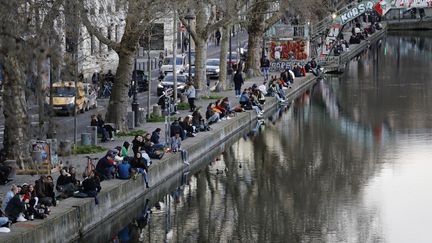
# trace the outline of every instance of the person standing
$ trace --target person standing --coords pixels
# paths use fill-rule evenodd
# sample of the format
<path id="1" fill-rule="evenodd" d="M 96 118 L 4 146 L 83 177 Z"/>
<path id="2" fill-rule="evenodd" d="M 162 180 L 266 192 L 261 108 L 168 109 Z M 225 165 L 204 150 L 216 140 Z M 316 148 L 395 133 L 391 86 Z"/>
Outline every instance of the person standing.
<path id="1" fill-rule="evenodd" d="M 267 81 L 269 76 L 269 71 L 270 63 L 269 59 L 265 56 L 264 55 L 261 61 L 261 67 L 264 77 L 264 81 Z"/>
<path id="2" fill-rule="evenodd" d="M 187 90 L 186 88 L 185 95 L 187 96 L 189 105 L 190 106 L 190 110 L 192 113 L 195 109 L 195 105 L 194 103 L 196 96 L 196 91 L 192 83 L 190 81 L 187 85 Z"/>
<path id="3" fill-rule="evenodd" d="M 236 74 L 235 72 L 234 78 L 235 94 L 237 98 L 240 97 L 241 93 L 241 88 L 244 82 L 243 76 L 241 70 L 242 69 L 237 69 Z"/>
<path id="4" fill-rule="evenodd" d="M 221 34 L 220 30 L 217 30 L 215 34 L 216 42 L 217 46 L 221 45 L 220 44 Z"/>

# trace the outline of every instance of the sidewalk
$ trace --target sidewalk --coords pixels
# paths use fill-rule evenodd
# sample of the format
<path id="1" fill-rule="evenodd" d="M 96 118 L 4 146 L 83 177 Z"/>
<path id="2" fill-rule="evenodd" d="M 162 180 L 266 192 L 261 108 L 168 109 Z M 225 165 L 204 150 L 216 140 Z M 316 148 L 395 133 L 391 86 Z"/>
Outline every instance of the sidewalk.
<path id="1" fill-rule="evenodd" d="M 59 161 L 63 161 L 64 166 L 68 166 L 72 165 L 77 169 L 78 179 L 82 179 L 81 175 L 85 168 L 87 162 L 85 153 L 80 155 L 74 155 L 63 157 L 59 157 Z M 4 194 L 9 190 L 12 183 L 19 185 L 26 183 L 34 183 L 35 180 L 39 179 L 39 175 L 17 175 L 14 180 L 7 185 L 0 186 L 0 199 L 3 198 Z M 162 130 L 160 142 L 165 141 L 164 126 L 166 125 L 162 122 L 154 122 L 150 123 L 145 123 L 135 130 L 143 130 L 149 133 L 153 132 L 157 128 L 161 128 Z M 116 137 L 115 141 L 110 141 L 103 143 L 98 143 L 98 145 L 104 147 L 108 150 L 120 145 L 121 147 L 124 141 L 131 143 L 134 137 Z M 238 104 L 238 98 L 235 97 L 234 90 L 227 90 L 229 91 L 215 92 L 211 92 L 211 95 L 215 96 L 228 97 L 232 105 Z M 216 101 L 215 100 L 199 99 L 195 101 L 196 107 L 200 107 L 200 111 L 204 117 L 208 103 Z M 254 83 L 259 85 L 263 82 L 263 77 L 256 77 L 245 82 L 244 88 L 252 86 Z M 185 118 L 184 117 L 193 113 L 188 110 L 179 110 L 178 113 L 172 116 Z M 89 155 L 92 157 L 100 158 L 104 156 L 106 152 L 94 154 Z M 52 175 L 55 182 L 60 174 L 58 173 L 54 173 Z M 194 138 L 188 138 L 186 141 L 194 140 Z M 205 134 L 204 132 L 197 135 Z M 96 166 L 97 161 L 94 162 Z"/>

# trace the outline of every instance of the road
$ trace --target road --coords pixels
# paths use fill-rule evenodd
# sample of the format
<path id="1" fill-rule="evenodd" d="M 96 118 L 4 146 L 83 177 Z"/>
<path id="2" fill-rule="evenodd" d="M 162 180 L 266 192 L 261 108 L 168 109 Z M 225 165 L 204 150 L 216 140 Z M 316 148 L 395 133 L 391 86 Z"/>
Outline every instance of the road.
<path id="1" fill-rule="evenodd" d="M 54 118 L 56 137 L 59 140 L 74 140 L 74 116 L 56 116 Z M 77 123 L 78 139 L 80 139 L 80 133 L 86 130 L 90 123 L 91 117 L 94 114 L 105 114 L 108 103 L 108 99 L 98 99 L 98 108 L 77 115 Z M 151 104 L 156 104 L 158 99 L 156 94 L 157 82 L 157 71 L 152 72 L 151 95 Z M 209 43 L 207 50 L 207 58 L 219 58 L 220 48 L 213 43 Z M 247 39 L 247 34 L 244 32 L 240 32 L 238 36 L 234 36 L 232 41 L 233 45 L 232 50 L 235 51 L 238 47 L 238 39 L 241 46 Z M 139 93 L 137 96 L 140 107 L 147 109 L 148 91 Z M 31 120 L 35 125 L 34 129 L 37 129 L 37 106 L 32 104 L 29 108 L 29 113 Z M 0 123 L 0 147 L 3 147 L 4 125 L 4 118 L 3 113 L 1 110 Z M 36 138 L 37 131 L 32 131 L 32 137 Z M 129 102 L 132 102 L 131 98 Z"/>

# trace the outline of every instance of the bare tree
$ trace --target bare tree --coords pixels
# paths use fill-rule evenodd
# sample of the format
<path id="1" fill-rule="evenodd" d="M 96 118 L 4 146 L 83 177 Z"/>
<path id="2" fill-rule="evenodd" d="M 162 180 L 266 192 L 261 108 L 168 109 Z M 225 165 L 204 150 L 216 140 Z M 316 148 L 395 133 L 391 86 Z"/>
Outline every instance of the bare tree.
<path id="1" fill-rule="evenodd" d="M 255 0 L 252 4 L 250 11 L 248 11 L 247 18 L 246 27 L 248 34 L 248 54 L 247 58 L 246 65 L 247 72 L 249 76 L 257 76 L 261 74 L 260 69 L 260 47 L 261 39 L 265 31 L 274 24 L 279 21 L 282 15 L 281 11 L 279 11 L 279 7 L 275 10 L 271 10 L 275 8 L 274 4 L 278 5 L 277 1 Z M 268 17 L 266 16 L 271 15 Z"/>
<path id="2" fill-rule="evenodd" d="M 3 19 L 0 25 L 0 61 L 4 66 L 5 78 L 3 98 L 4 115 L 5 119 L 4 148 L 7 158 L 16 160 L 20 167 L 24 168 L 31 164 L 30 152 L 29 129 L 29 120 L 27 110 L 27 102 L 25 94 L 26 81 L 28 74 L 34 71 L 36 79 L 40 82 L 43 71 L 42 64 L 46 58 L 50 51 L 49 44 L 49 36 L 52 31 L 54 23 L 59 15 L 59 11 L 62 1 L 59 0 L 48 3 L 36 1 L 15 0 L 17 1 L 0 1 L 0 12 Z M 32 67 L 36 66 L 36 72 Z"/>
<path id="3" fill-rule="evenodd" d="M 129 0 L 121 2 L 127 10 L 125 21 L 124 33 L 119 43 L 106 37 L 95 25 L 96 18 L 89 12 L 85 4 L 81 4 L 82 16 L 83 23 L 86 27 L 89 33 L 97 37 L 98 40 L 112 49 L 118 54 L 119 60 L 118 64 L 111 96 L 107 110 L 106 120 L 116 124 L 118 130 L 123 131 L 127 131 L 126 118 L 129 105 L 128 96 L 128 91 L 130 87 L 130 79 L 133 71 L 135 54 L 138 49 L 139 40 L 146 28 L 154 20 L 160 18 L 163 14 L 170 1 L 138 0 Z"/>
<path id="4" fill-rule="evenodd" d="M 207 45 L 207 41 L 211 33 L 215 31 L 225 25 L 230 21 L 230 16 L 227 15 L 219 20 L 216 17 L 216 7 L 213 2 L 205 0 L 191 0 L 184 8 L 179 11 L 180 12 L 179 16 L 181 21 L 183 25 L 187 27 L 195 44 L 196 59 L 195 60 L 195 87 L 198 89 L 202 89 L 204 84 L 206 80 L 205 67 Z M 195 15 L 195 25 L 189 26 L 186 20 L 185 16 L 191 13 L 192 11 Z"/>

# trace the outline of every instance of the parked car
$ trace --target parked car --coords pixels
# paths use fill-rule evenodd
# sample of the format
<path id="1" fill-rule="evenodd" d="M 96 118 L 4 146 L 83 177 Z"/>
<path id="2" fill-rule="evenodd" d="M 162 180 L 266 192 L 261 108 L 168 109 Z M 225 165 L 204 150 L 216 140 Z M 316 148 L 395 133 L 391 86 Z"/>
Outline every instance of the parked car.
<path id="1" fill-rule="evenodd" d="M 239 59 L 239 54 L 236 52 L 231 52 L 231 64 L 233 65 L 237 65 L 240 60 Z M 228 51 L 227 59 L 227 63 L 229 66 L 230 62 L 230 54 Z"/>
<path id="2" fill-rule="evenodd" d="M 173 71 L 173 60 L 176 59 L 175 61 L 176 67 L 176 73 L 182 73 L 188 66 L 187 59 L 187 55 L 184 54 L 180 55 L 176 55 L 175 59 L 172 54 L 164 58 L 162 66 L 160 71 L 165 75 L 170 72 L 172 73 Z"/>
<path id="3" fill-rule="evenodd" d="M 164 90 L 166 89 L 173 88 L 174 84 L 174 77 L 172 73 L 169 73 L 160 81 L 157 87 L 157 95 L 160 96 L 162 95 Z M 180 93 L 184 92 L 187 80 L 187 76 L 184 74 L 178 74 L 177 77 L 177 89 Z"/>
<path id="4" fill-rule="evenodd" d="M 220 69 L 220 59 L 207 59 L 206 64 L 206 75 L 211 78 L 217 78 L 219 77 Z"/>
<path id="5" fill-rule="evenodd" d="M 188 77 L 189 75 L 189 69 L 191 69 L 191 79 L 194 80 L 195 76 L 195 66 L 190 66 L 192 67 L 189 67 L 185 70 L 183 74 Z"/>
<path id="6" fill-rule="evenodd" d="M 77 83 L 78 90 L 76 89 L 74 81 L 67 81 L 63 82 L 57 82 L 53 83 L 52 88 L 53 104 L 52 108 L 55 113 L 65 113 L 70 115 L 74 114 L 75 110 L 78 112 L 84 112 L 88 106 L 90 100 L 85 91 L 84 85 L 81 81 Z M 45 104 L 49 107 L 50 103 L 50 96 L 49 92 L 45 100 Z"/>
<path id="7" fill-rule="evenodd" d="M 140 70 L 136 70 L 137 87 L 137 91 L 139 92 L 143 92 L 148 90 L 148 77 L 145 73 L 144 71 Z M 134 73 L 133 71 L 132 76 L 132 87 L 134 84 L 134 79 L 133 81 L 134 75 L 133 77 Z"/>

